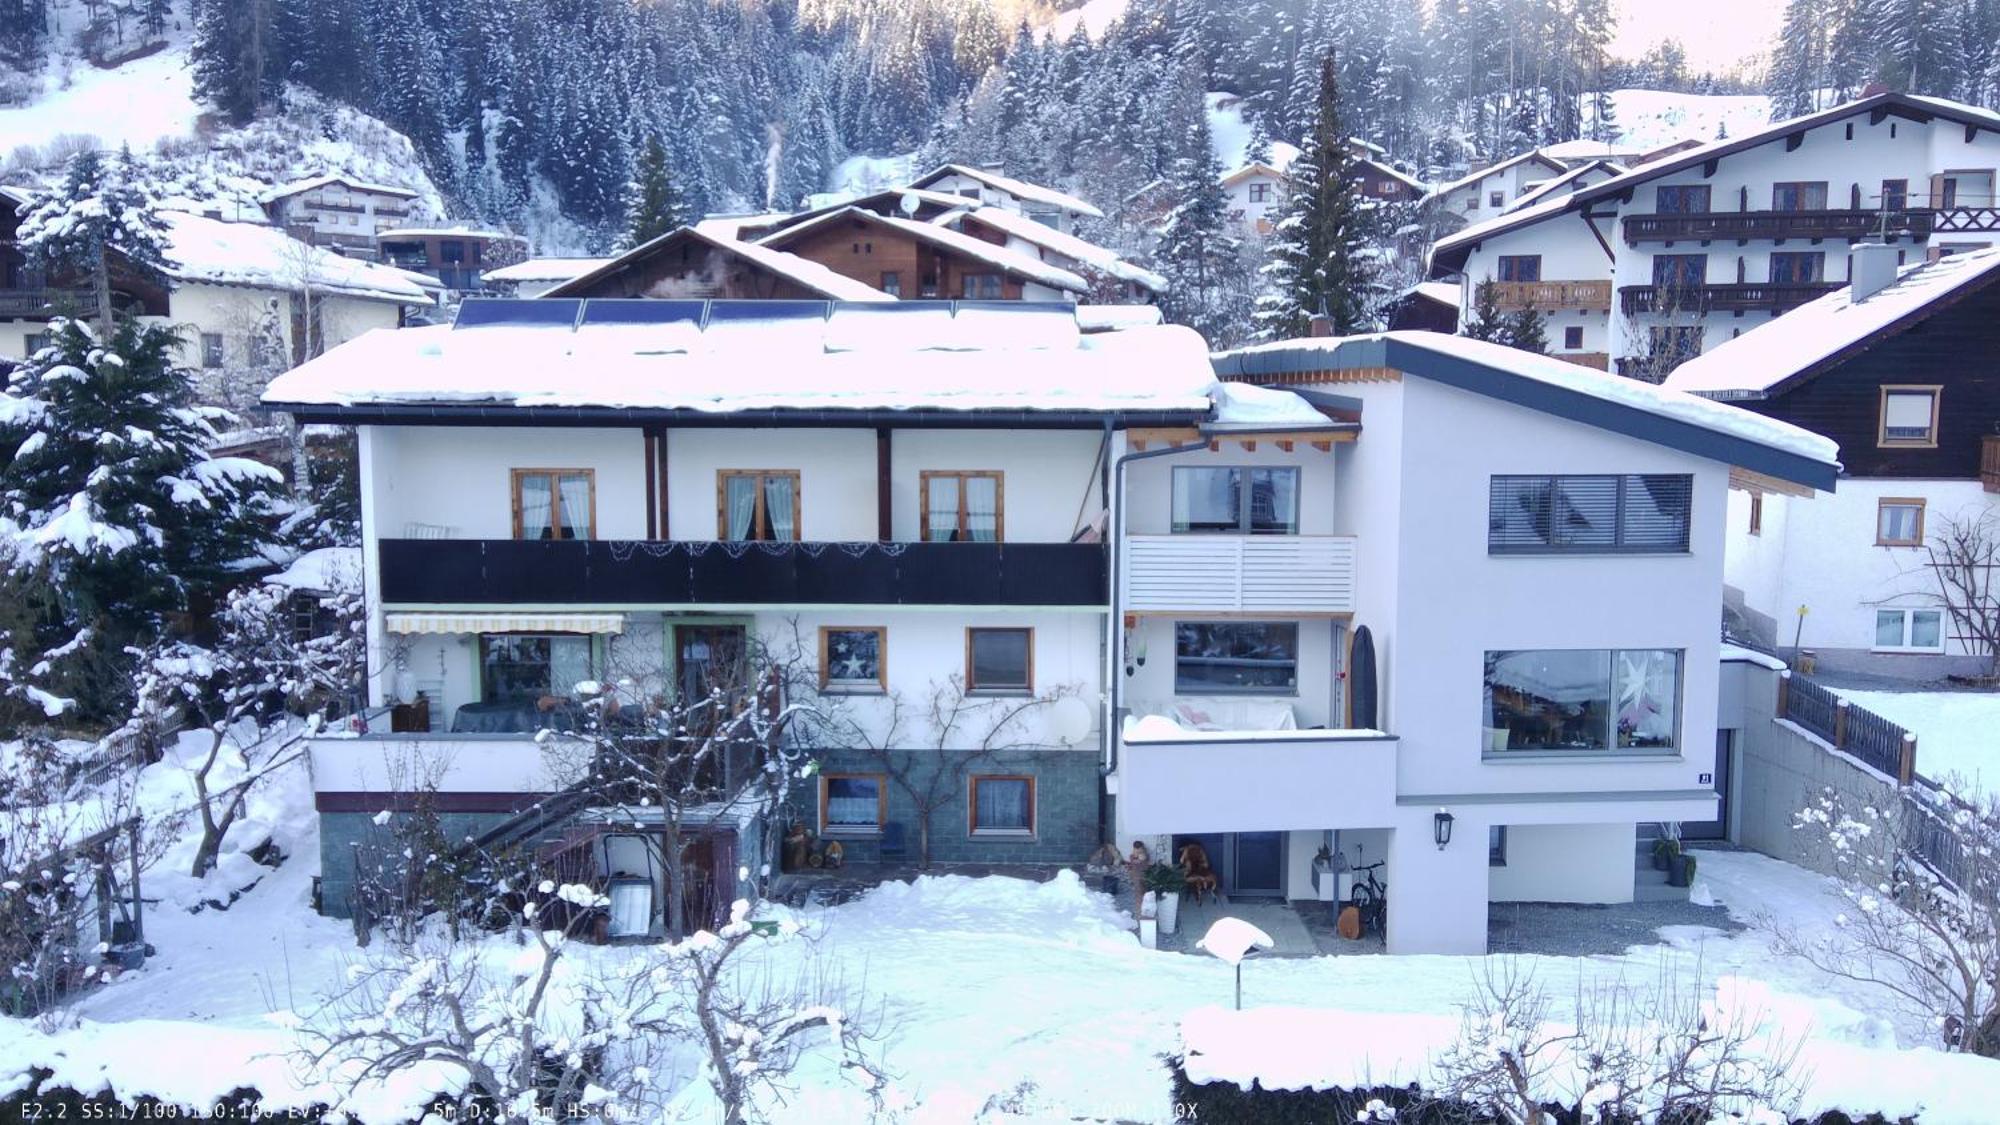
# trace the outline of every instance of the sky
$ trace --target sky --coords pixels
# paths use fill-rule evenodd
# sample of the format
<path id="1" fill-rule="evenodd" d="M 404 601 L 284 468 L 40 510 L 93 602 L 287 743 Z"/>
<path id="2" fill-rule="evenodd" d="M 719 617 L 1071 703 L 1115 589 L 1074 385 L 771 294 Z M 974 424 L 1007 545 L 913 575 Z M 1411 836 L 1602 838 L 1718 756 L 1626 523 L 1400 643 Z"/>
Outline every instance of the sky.
<path id="1" fill-rule="evenodd" d="M 1618 24 L 1610 52 L 1616 57 L 1637 58 L 1660 39 L 1677 38 L 1686 49 L 1690 68 L 1696 71 L 1727 68 L 1747 55 L 1767 51 L 1781 24 L 1784 5 L 1781 0 L 1612 0 Z"/>

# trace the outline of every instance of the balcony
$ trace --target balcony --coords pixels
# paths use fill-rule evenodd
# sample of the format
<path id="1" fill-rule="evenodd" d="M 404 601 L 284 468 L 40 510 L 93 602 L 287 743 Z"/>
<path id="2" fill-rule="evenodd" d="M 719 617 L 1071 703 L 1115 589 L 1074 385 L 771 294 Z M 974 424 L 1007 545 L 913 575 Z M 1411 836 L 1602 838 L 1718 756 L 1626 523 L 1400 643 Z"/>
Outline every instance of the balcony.
<path id="1" fill-rule="evenodd" d="M 46 319 L 59 312 L 80 317 L 92 317 L 96 315 L 96 296 L 88 290 L 53 289 L 49 288 L 17 289 L 0 289 L 0 318 Z"/>
<path id="2" fill-rule="evenodd" d="M 1126 542 L 1124 608 L 1133 612 L 1332 614 L 1353 613 L 1355 606 L 1356 540 L 1339 536 L 1182 534 L 1129 536 Z"/>
<path id="3" fill-rule="evenodd" d="M 1570 352 L 1568 353 L 1553 353 L 1553 357 L 1570 363 L 1600 371 L 1608 371 L 1610 366 L 1610 358 L 1607 352 Z"/>
<path id="4" fill-rule="evenodd" d="M 1676 312 L 1699 315 L 1711 312 L 1754 311 L 1785 312 L 1842 287 L 1842 283 L 1826 282 L 1712 284 L 1663 287 L 1650 285 L 1624 286 L 1619 289 L 1621 311 L 1627 314 Z"/>
<path id="5" fill-rule="evenodd" d="M 371 809 L 384 808 L 385 795 L 411 792 L 416 777 L 433 789 L 446 812 L 470 802 L 485 806 L 524 807 L 534 796 L 556 792 L 584 776 L 591 760 L 589 743 L 559 736 L 538 738 L 529 734 L 481 735 L 435 733 L 357 734 L 336 731 L 306 740 L 315 793 L 343 795 L 351 800 L 318 798 L 322 811 L 340 811 L 355 799 L 373 802 Z"/>
<path id="6" fill-rule="evenodd" d="M 2000 206 L 1942 208 L 1936 212 L 1933 230 L 1934 234 L 1961 233 L 2000 233 Z"/>
<path id="7" fill-rule="evenodd" d="M 1138 738 L 1129 725 L 1120 741 L 1118 773 L 1119 819 L 1139 834 L 1297 830 L 1388 826 L 1395 810 L 1397 739 L 1374 732 L 1336 731 L 1189 732 L 1164 740 Z"/>
<path id="8" fill-rule="evenodd" d="M 1540 312 L 1563 311 L 1609 311 L 1611 304 L 1611 283 L 1607 280 L 1597 281 L 1545 281 L 1531 282 L 1503 281 L 1494 283 L 1494 297 L 1499 310 L 1508 312 L 1517 311 L 1531 307 Z"/>
<path id="9" fill-rule="evenodd" d="M 1759 211 L 1677 213 L 1627 215 L 1622 219 L 1625 240 L 1631 244 L 1652 241 L 1688 241 L 1810 238 L 1855 240 L 1876 235 L 1906 236 L 1921 240 L 1932 232 L 1933 214 L 1926 210 L 1881 211 L 1863 210 Z"/>
<path id="10" fill-rule="evenodd" d="M 1102 545 L 1085 543 L 748 543 L 584 540 L 555 541 L 386 539 L 379 541 L 382 599 L 389 604 L 738 605 L 835 604 L 1099 606 L 1107 604 L 1106 562 Z"/>

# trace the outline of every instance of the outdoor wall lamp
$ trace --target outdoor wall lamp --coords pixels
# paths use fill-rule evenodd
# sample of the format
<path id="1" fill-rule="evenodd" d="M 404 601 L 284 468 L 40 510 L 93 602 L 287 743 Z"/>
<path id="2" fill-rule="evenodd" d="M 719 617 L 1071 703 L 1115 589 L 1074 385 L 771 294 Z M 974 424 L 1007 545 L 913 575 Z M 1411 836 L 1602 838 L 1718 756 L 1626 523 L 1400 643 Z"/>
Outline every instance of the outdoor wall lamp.
<path id="1" fill-rule="evenodd" d="M 1434 839 L 1439 850 L 1443 851 L 1451 840 L 1454 817 L 1451 813 L 1444 809 L 1440 809 L 1434 815 Z"/>

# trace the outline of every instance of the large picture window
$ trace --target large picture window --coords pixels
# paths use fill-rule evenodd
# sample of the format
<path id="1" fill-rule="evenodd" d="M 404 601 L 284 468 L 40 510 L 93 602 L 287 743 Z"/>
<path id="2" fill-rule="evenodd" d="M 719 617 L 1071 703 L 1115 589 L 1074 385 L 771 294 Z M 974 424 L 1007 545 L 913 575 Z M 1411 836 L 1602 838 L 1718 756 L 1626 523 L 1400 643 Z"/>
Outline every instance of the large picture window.
<path id="1" fill-rule="evenodd" d="M 586 469 L 517 469 L 512 471 L 513 520 L 515 538 L 528 540 L 585 539 L 594 538 L 594 471 Z"/>
<path id="2" fill-rule="evenodd" d="M 1682 656 L 1678 650 L 1650 649 L 1610 650 L 1500 650 L 1486 653 L 1484 695 L 1488 751 L 1671 751 L 1677 748 Z"/>
<path id="3" fill-rule="evenodd" d="M 1175 467 L 1172 476 L 1172 526 L 1175 533 L 1202 532 L 1269 534 L 1294 534 L 1298 533 L 1299 469 L 1290 467 Z"/>
<path id="4" fill-rule="evenodd" d="M 800 538 L 801 502 L 800 473 L 795 470 L 723 470 L 718 472 L 719 515 L 719 538 L 731 541 L 796 541 Z"/>
<path id="5" fill-rule="evenodd" d="M 925 471 L 920 473 L 922 500 L 922 539 L 931 542 L 999 542 L 1004 536 L 1004 475 L 998 471 Z"/>
<path id="6" fill-rule="evenodd" d="M 1545 476 L 1495 475 L 1489 482 L 1489 554 L 1603 553 L 1675 553 L 1688 551 L 1692 485 L 1690 475 L 1603 475 Z"/>
<path id="7" fill-rule="evenodd" d="M 1296 694 L 1298 679 L 1298 626 L 1294 622 L 1180 622 L 1175 625 L 1176 652 L 1175 692 L 1184 695 L 1225 694 Z"/>
<path id="8" fill-rule="evenodd" d="M 480 637 L 482 701 L 490 703 L 536 703 L 546 697 L 570 697 L 578 684 L 593 679 L 592 638 L 581 636 L 541 636 L 499 634 Z"/>

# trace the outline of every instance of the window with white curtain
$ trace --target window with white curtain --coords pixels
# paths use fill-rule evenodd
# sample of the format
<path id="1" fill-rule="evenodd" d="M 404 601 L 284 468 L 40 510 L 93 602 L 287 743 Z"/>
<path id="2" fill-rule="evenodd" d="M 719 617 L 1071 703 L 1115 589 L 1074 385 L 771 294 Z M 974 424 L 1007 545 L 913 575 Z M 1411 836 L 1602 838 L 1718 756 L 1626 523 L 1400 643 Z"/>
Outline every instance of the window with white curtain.
<path id="1" fill-rule="evenodd" d="M 1944 650 L 1942 624 L 1942 611 L 1935 609 L 1883 609 L 1877 611 L 1874 649 L 1878 651 L 1940 652 Z"/>
<path id="2" fill-rule="evenodd" d="M 886 778 L 877 774 L 823 774 L 821 780 L 822 832 L 832 835 L 847 833 L 868 833 L 878 831 L 884 822 L 886 807 Z"/>
<path id="3" fill-rule="evenodd" d="M 1237 467 L 1181 466 L 1172 471 L 1172 528 L 1175 533 L 1204 532 L 1267 534 L 1298 534 L 1299 469 L 1288 467 Z"/>
<path id="4" fill-rule="evenodd" d="M 1031 836 L 1035 831 L 1034 780 L 1032 776 L 976 776 L 971 779 L 970 818 L 971 835 Z"/>
<path id="5" fill-rule="evenodd" d="M 594 537 L 594 469 L 518 469 L 512 471 L 512 483 L 515 538 L 524 540 L 587 539 Z"/>
<path id="6" fill-rule="evenodd" d="M 925 471 L 920 474 L 922 513 L 921 539 L 930 542 L 1000 542 L 1004 533 L 1004 474 L 998 471 Z"/>
<path id="7" fill-rule="evenodd" d="M 720 539 L 736 541 L 798 541 L 801 512 L 800 473 L 796 470 L 723 470 L 718 473 L 718 534 Z"/>

